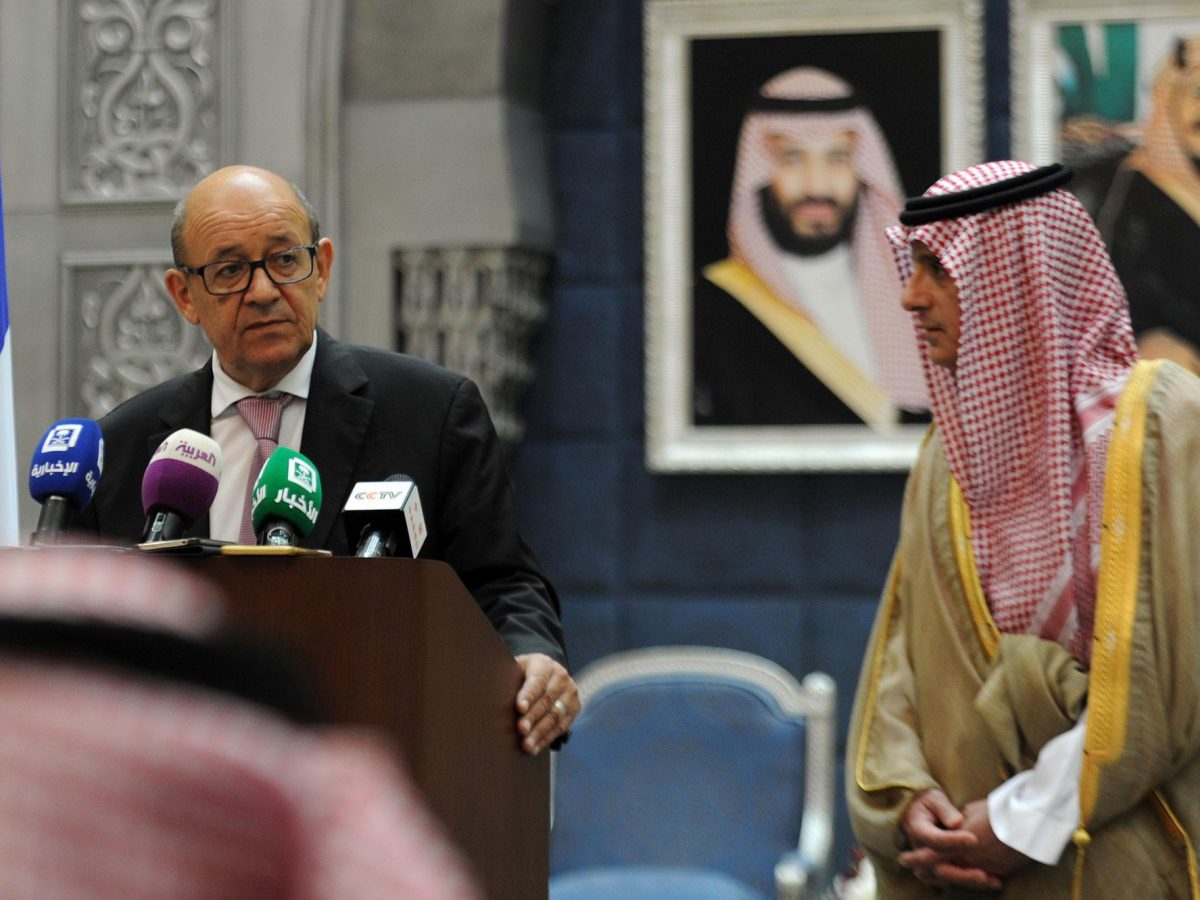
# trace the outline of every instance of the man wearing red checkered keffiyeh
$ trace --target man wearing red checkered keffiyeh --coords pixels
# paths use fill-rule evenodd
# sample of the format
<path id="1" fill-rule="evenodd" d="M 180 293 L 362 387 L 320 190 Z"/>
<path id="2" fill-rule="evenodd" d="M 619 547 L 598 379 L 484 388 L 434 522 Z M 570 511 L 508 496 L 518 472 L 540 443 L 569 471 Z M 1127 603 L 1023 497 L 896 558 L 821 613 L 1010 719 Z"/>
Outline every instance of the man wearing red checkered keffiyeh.
<path id="1" fill-rule="evenodd" d="M 826 71 L 804 66 L 781 73 L 766 83 L 750 104 L 739 138 L 728 224 L 730 257 L 705 267 L 695 287 L 694 405 L 697 424 L 733 425 L 866 423 L 884 428 L 909 412 L 926 411 L 928 403 L 907 319 L 896 303 L 900 288 L 883 231 L 899 210 L 901 193 L 894 163 L 879 126 L 848 84 Z"/>
<path id="2" fill-rule="evenodd" d="M 1200 381 L 1169 362 L 1137 363 L 1125 296 L 1096 229 L 1080 203 L 1063 188 L 1070 170 L 996 161 L 947 176 L 910 203 L 889 233 L 906 286 L 903 301 L 917 328 L 935 422 L 909 480 L 898 549 L 859 685 L 848 757 L 849 803 L 856 832 L 873 860 L 884 897 L 945 896 L 937 891 L 1001 890 L 1014 897 L 1144 897 L 1147 883 L 1164 885 L 1161 896 L 1189 896 L 1199 874 L 1192 856 L 1179 857 L 1179 840 L 1200 834 L 1200 674 L 1193 663 L 1200 648 L 1200 560 L 1192 538 L 1200 529 Z M 1174 836 L 1149 825 L 1173 821 Z"/>
<path id="3" fill-rule="evenodd" d="M 979 574 L 995 620 L 1001 631 L 1034 633 L 1063 643 L 1081 659 L 1087 658 L 1094 587 L 1092 549 L 1098 546 L 1103 464 L 1115 401 L 1136 358 L 1124 294 L 1103 246 L 1077 199 L 1058 189 L 1030 199 L 998 215 L 965 217 L 889 229 L 903 278 L 911 283 L 913 272 L 912 242 L 928 246 L 957 287 L 962 319 L 955 371 L 930 363 L 927 343 L 922 345 L 937 426 L 950 468 L 971 510 L 972 540 Z M 1030 171 L 1028 164 L 992 163 L 948 176 L 929 190 L 929 197 L 965 190 Z M 914 311 L 917 327 L 922 330 L 922 313 Z"/>

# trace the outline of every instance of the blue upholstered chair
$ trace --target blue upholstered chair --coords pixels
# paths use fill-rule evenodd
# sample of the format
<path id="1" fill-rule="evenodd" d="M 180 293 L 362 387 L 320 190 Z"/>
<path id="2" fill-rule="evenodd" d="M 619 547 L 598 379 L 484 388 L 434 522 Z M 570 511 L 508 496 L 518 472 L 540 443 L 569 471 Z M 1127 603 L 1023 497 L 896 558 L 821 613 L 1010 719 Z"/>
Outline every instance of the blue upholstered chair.
<path id="1" fill-rule="evenodd" d="M 577 675 L 584 705 L 554 771 L 554 813 L 551 843 L 550 900 L 749 900 L 814 896 L 825 884 L 832 838 L 835 719 L 835 684 L 827 675 L 812 672 L 801 684 L 780 666 L 750 653 L 706 647 L 659 647 L 616 654 L 591 664 Z"/>

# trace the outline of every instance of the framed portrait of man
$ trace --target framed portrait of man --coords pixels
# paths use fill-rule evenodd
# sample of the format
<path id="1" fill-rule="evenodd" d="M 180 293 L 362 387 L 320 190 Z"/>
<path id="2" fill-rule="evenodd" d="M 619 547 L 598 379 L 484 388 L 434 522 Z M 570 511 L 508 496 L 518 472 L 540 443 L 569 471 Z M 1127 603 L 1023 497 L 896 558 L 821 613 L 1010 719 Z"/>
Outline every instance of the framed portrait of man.
<path id="1" fill-rule="evenodd" d="M 1075 170 L 1072 188 L 1095 219 L 1126 291 L 1139 354 L 1147 358 L 1169 358 L 1200 374 L 1200 284 L 1194 262 L 1200 255 L 1200 5 L 1193 0 L 1130 4 L 1098 0 L 1070 3 L 1017 0 L 1013 8 L 1014 147 L 1033 162 L 1063 161 Z"/>
<path id="2" fill-rule="evenodd" d="M 974 0 L 674 0 L 651 0 L 646 5 L 646 378 L 647 466 L 655 472 L 715 471 L 898 470 L 910 466 L 929 415 L 914 326 L 900 306 L 901 285 L 884 229 L 895 223 L 905 197 L 921 193 L 943 173 L 982 159 L 983 132 L 981 6 Z"/>

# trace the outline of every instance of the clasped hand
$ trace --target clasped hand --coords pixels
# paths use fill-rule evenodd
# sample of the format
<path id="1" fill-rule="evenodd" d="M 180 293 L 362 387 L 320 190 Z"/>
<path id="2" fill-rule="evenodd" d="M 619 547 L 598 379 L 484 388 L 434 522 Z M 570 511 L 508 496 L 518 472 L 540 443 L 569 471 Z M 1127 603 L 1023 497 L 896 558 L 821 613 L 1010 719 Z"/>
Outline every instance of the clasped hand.
<path id="1" fill-rule="evenodd" d="M 937 887 L 952 887 L 980 891 L 996 891 L 1003 887 L 1004 879 L 1030 862 L 1028 857 L 1000 841 L 993 832 L 988 816 L 986 800 L 972 801 L 959 810 L 940 789 L 931 789 L 915 795 L 901 821 L 901 827 L 908 841 L 908 848 L 899 854 L 898 861 L 924 883 Z"/>

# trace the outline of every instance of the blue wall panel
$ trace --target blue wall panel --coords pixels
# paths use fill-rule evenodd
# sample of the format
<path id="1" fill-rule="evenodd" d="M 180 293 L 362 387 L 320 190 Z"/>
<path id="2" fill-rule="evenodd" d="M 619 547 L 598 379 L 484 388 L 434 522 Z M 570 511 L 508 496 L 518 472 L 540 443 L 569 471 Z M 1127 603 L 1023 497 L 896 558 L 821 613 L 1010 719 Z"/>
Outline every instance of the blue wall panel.
<path id="1" fill-rule="evenodd" d="M 551 53 L 547 90 L 558 235 L 550 312 L 537 351 L 537 379 L 526 399 L 527 438 L 515 454 L 514 473 L 526 534 L 560 591 L 574 668 L 611 652 L 656 644 L 707 644 L 748 650 L 778 662 L 798 676 L 819 668 L 836 677 L 839 691 L 839 743 L 843 744 L 857 674 L 897 534 L 903 474 L 758 475 L 653 475 L 644 468 L 642 129 L 642 5 L 640 0 L 562 0 L 552 6 Z M 1009 154 L 1007 3 L 987 0 L 988 158 Z M 851 840 L 840 790 L 835 866 L 846 860 Z"/>

